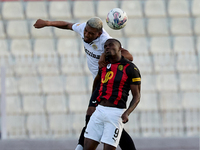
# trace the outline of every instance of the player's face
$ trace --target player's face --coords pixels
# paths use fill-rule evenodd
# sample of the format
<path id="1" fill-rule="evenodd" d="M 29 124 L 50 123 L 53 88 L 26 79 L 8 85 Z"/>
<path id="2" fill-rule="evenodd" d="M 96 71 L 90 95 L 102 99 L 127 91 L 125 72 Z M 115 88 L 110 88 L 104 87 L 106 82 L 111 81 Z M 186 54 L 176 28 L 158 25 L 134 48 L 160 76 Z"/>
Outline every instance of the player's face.
<path id="1" fill-rule="evenodd" d="M 102 33 L 98 31 L 98 30 L 87 25 L 86 26 L 84 30 L 84 41 L 87 43 L 89 43 L 98 38 L 101 34 Z"/>
<path id="2" fill-rule="evenodd" d="M 120 50 L 120 48 L 119 43 L 113 40 L 109 40 L 105 42 L 104 46 L 104 50 L 105 54 L 107 57 L 114 56 L 118 55 Z"/>

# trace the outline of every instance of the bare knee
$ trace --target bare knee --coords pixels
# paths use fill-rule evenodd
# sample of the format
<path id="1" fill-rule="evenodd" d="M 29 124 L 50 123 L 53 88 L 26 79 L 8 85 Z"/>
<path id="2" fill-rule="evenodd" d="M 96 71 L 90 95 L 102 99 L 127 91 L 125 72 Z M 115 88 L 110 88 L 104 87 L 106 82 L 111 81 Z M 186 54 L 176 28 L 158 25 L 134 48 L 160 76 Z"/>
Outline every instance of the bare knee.
<path id="1" fill-rule="evenodd" d="M 95 150 L 97 147 L 99 143 L 96 141 L 86 138 L 85 138 L 84 142 L 84 146 L 83 150 Z"/>
<path id="2" fill-rule="evenodd" d="M 116 147 L 113 146 L 108 144 L 104 144 L 104 150 L 116 150 Z"/>
<path id="3" fill-rule="evenodd" d="M 93 113 L 96 109 L 96 107 L 88 107 L 87 111 L 87 115 L 92 115 Z"/>

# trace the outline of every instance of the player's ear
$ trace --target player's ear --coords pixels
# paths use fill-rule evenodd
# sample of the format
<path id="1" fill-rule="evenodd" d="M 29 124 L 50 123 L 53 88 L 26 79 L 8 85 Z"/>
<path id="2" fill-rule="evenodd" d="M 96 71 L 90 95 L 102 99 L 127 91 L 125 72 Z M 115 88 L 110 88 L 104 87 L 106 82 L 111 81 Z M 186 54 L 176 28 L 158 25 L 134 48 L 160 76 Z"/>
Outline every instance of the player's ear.
<path id="1" fill-rule="evenodd" d="M 120 51 L 122 52 L 122 47 L 120 45 L 119 50 Z"/>
<path id="2" fill-rule="evenodd" d="M 98 33 L 98 37 L 100 37 L 102 33 L 102 31 L 99 31 Z"/>

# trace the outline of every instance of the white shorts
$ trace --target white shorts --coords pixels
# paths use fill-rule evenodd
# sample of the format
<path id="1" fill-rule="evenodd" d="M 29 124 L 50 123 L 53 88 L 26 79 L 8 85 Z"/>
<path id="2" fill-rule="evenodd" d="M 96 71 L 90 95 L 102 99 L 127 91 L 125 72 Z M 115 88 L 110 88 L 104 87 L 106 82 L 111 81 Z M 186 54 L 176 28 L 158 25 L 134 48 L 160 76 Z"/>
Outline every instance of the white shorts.
<path id="1" fill-rule="evenodd" d="M 115 147 L 119 144 L 119 142 L 124 125 L 122 122 L 121 116 L 125 110 L 126 109 L 121 109 L 113 107 L 107 107 L 100 105 L 99 104 L 96 108 L 95 112 L 92 115 L 85 131 L 85 132 L 84 136 L 95 141 L 105 143 L 111 145 Z"/>

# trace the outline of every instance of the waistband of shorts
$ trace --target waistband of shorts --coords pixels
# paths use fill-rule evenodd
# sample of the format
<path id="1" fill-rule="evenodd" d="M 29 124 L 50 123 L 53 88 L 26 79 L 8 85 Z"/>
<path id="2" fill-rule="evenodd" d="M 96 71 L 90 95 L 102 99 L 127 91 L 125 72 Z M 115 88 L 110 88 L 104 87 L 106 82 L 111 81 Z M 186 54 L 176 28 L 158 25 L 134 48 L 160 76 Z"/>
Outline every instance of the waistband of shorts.
<path id="1" fill-rule="evenodd" d="M 109 110 L 117 112 L 122 112 L 122 113 L 127 109 L 123 109 L 115 107 L 111 107 L 99 105 L 95 108 L 97 109 L 104 110 L 108 110 L 109 112 Z"/>

